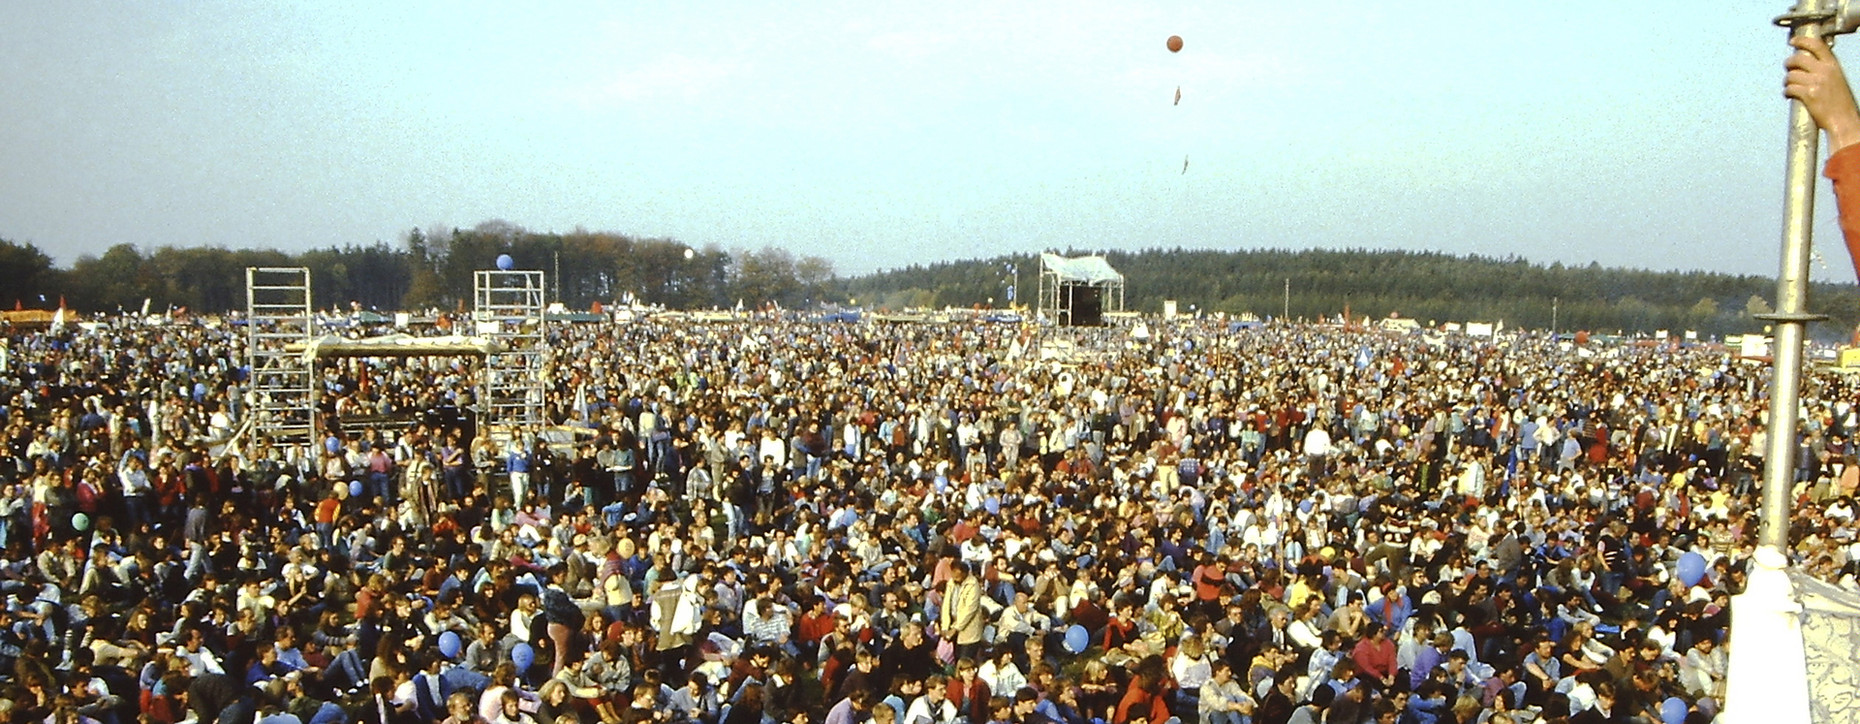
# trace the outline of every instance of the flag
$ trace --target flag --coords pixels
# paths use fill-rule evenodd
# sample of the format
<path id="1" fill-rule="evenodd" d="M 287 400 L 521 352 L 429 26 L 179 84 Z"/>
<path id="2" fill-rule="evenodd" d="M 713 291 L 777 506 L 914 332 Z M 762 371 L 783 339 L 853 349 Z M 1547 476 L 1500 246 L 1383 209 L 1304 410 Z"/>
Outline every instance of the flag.
<path id="1" fill-rule="evenodd" d="M 1012 302 L 1016 300 L 1016 287 L 1011 285 L 1006 289 L 1006 297 L 1007 301 Z"/>

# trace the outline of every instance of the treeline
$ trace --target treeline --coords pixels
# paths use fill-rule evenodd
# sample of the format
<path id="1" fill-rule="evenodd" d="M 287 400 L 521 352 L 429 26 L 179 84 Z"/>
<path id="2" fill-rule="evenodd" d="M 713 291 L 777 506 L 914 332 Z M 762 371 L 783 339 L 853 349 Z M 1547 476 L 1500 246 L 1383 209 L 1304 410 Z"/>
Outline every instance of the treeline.
<path id="1" fill-rule="evenodd" d="M 147 299 L 154 313 L 181 307 L 207 314 L 244 309 L 246 267 L 305 267 L 311 270 L 314 302 L 318 308 L 347 308 L 351 301 L 372 309 L 462 309 L 471 307 L 474 271 L 493 268 L 498 255 L 510 254 L 517 269 L 544 271 L 551 301 L 558 299 L 571 309 L 584 309 L 594 302 L 636 301 L 684 309 L 734 306 L 738 300 L 751 307 L 771 302 L 796 309 L 836 294 L 832 263 L 816 256 L 797 257 L 780 248 L 727 252 L 714 246 L 695 248 L 668 239 L 642 239 L 611 232 L 534 233 L 501 221 L 489 221 L 470 229 L 411 229 L 396 244 L 350 245 L 289 254 L 275 250 L 165 247 L 146 252 L 130 244 L 119 244 L 99 256 L 82 256 L 68 269 L 56 268 L 49 257 L 33 245 L 0 240 L 0 305 L 50 309 L 62 298 L 67 306 L 84 312 L 136 311 Z"/>
<path id="2" fill-rule="evenodd" d="M 1037 302 L 1038 255 L 1015 255 L 913 266 L 854 278 L 837 278 L 829 261 L 776 248 L 730 251 L 608 232 L 535 233 L 499 220 L 469 228 L 410 229 L 394 244 L 353 245 L 290 253 L 272 250 L 164 247 L 147 252 L 125 243 L 60 270 L 39 248 L 0 239 L 0 305 L 51 308 L 61 299 L 80 311 L 135 310 L 147 299 L 153 312 L 178 307 L 209 313 L 243 309 L 246 266 L 304 266 L 312 270 L 315 300 L 320 308 L 346 307 L 350 301 L 374 309 L 470 308 L 474 271 L 492 268 L 499 254 L 510 254 L 519 268 L 545 271 L 551 295 L 573 309 L 629 299 L 681 309 L 755 307 L 773 302 L 794 310 L 821 303 L 848 303 L 874 309 L 1007 306 L 1012 287 L 1016 303 L 1031 307 Z M 1180 309 L 1305 319 L 1332 318 L 1347 309 L 1355 318 L 1397 315 L 1427 322 L 1501 320 L 1513 327 L 1632 332 L 1694 330 L 1714 336 L 1760 331 L 1776 285 L 1772 278 L 1693 272 L 1681 273 L 1553 264 L 1427 252 L 1348 250 L 1190 250 L 1180 248 L 1108 253 L 1107 260 L 1126 276 L 1126 309 L 1156 314 L 1166 299 L 1177 300 Z M 1810 329 L 1821 339 L 1845 339 L 1860 322 L 1860 292 L 1851 284 L 1815 284 L 1810 292 L 1810 310 L 1831 316 Z"/>
<path id="3" fill-rule="evenodd" d="M 1588 266 L 1541 265 L 1514 258 L 1463 257 L 1431 252 L 1347 250 L 1282 250 L 1216 251 L 1173 248 L 1106 254 L 1107 261 L 1126 276 L 1126 309 L 1158 314 L 1165 299 L 1176 299 L 1180 308 L 1309 319 L 1335 317 L 1348 308 L 1352 316 L 1382 318 L 1394 314 L 1422 321 L 1503 321 L 1511 327 L 1637 332 L 1694 330 L 1716 336 L 1762 331 L 1764 323 L 1753 316 L 1768 311 L 1776 288 L 1774 278 L 1695 272 L 1661 272 Z M 845 281 L 846 294 L 878 306 L 940 306 L 1006 305 L 1006 289 L 1018 281 L 1017 302 L 1035 305 L 1039 259 L 1031 254 L 914 266 Z M 1811 310 L 1832 318 L 1811 328 L 1822 338 L 1845 339 L 1860 321 L 1860 295 L 1852 284 L 1814 284 L 1809 295 Z"/>

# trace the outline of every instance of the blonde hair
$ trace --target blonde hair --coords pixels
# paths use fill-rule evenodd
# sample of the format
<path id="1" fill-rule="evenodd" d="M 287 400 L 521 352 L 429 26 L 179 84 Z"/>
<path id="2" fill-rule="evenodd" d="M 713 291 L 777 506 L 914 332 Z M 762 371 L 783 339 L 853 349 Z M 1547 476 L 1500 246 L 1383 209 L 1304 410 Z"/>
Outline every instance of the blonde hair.
<path id="1" fill-rule="evenodd" d="M 1469 696 L 1461 696 L 1452 707 L 1452 712 L 1458 721 L 1473 721 L 1473 717 L 1484 708 L 1479 699 Z"/>

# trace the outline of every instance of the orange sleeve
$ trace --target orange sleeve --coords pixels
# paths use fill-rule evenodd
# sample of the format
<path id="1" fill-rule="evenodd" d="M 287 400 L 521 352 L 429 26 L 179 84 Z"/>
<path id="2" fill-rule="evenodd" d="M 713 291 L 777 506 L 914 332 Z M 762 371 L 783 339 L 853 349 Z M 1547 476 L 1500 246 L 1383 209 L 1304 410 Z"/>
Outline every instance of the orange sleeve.
<path id="1" fill-rule="evenodd" d="M 1839 150 L 1830 157 L 1824 167 L 1824 175 L 1832 181 L 1840 223 L 1846 247 L 1855 266 L 1856 277 L 1860 279 L 1860 143 Z"/>

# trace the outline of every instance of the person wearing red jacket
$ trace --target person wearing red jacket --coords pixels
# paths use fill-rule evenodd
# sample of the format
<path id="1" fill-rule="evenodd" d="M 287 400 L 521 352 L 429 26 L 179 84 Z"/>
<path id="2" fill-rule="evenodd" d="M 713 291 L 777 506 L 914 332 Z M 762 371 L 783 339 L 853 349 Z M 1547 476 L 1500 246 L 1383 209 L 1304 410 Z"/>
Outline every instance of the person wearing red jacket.
<path id="1" fill-rule="evenodd" d="M 1396 667 L 1396 647 L 1387 635 L 1387 630 L 1380 622 L 1370 621 L 1365 627 L 1363 639 L 1357 643 L 1350 656 L 1355 663 L 1362 678 L 1374 680 L 1380 686 L 1385 689 L 1393 686 Z"/>
<path id="2" fill-rule="evenodd" d="M 1166 694 L 1171 685 L 1164 673 L 1152 670 L 1134 673 L 1124 695 L 1118 703 L 1111 724 L 1127 724 L 1139 720 L 1152 724 L 1160 724 L 1170 718 Z"/>
<path id="3" fill-rule="evenodd" d="M 797 640 L 811 649 L 818 646 L 823 639 L 835 629 L 836 617 L 829 608 L 825 598 L 816 596 L 800 620 L 796 636 Z"/>

